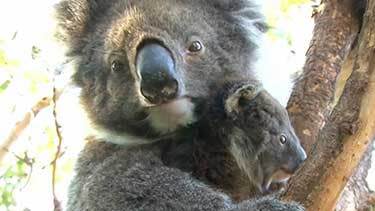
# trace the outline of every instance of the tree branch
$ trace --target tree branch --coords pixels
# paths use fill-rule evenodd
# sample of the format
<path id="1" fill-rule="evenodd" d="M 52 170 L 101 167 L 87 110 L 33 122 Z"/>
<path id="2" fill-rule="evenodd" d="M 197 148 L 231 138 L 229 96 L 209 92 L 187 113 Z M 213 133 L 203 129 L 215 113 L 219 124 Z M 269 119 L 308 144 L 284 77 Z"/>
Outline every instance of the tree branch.
<path id="1" fill-rule="evenodd" d="M 364 18 L 363 29 L 359 38 L 359 45 L 357 49 L 357 57 L 354 70 L 347 82 L 345 87 L 344 92 L 318 137 L 318 141 L 310 153 L 310 157 L 295 177 L 292 178 L 291 184 L 283 198 L 287 200 L 294 199 L 304 204 L 308 210 L 333 210 L 341 193 L 349 179 L 358 165 L 366 150 L 372 142 L 375 132 L 375 120 L 373 117 L 373 109 L 375 107 L 375 17 L 372 12 L 368 12 Z M 369 0 L 368 11 L 375 11 L 375 0 Z"/>
<path id="2" fill-rule="evenodd" d="M 368 171 L 371 166 L 371 161 L 373 149 L 372 144 L 367 150 L 359 165 L 356 169 L 355 172 L 350 179 L 347 184 L 341 195 L 340 199 L 337 204 L 336 211 L 356 210 L 361 211 L 365 211 L 365 209 L 369 204 L 368 200 L 371 195 L 371 191 L 368 185 L 367 181 Z"/>
<path id="3" fill-rule="evenodd" d="M 57 166 L 57 162 L 61 154 L 62 140 L 62 135 L 60 131 L 60 126 L 58 122 L 57 113 L 57 103 L 58 93 L 56 88 L 54 85 L 53 90 L 53 114 L 55 127 L 56 133 L 58 139 L 58 143 L 54 159 L 52 162 L 52 190 L 54 207 L 54 211 L 62 211 L 62 208 L 61 203 L 58 199 L 56 192 L 56 186 Z"/>
<path id="4" fill-rule="evenodd" d="M 322 3 L 322 11 L 316 14 L 314 33 L 307 54 L 307 59 L 301 76 L 297 80 L 287 107 L 291 118 L 292 123 L 301 142 L 306 151 L 309 152 L 316 141 L 320 130 L 331 110 L 330 104 L 334 98 L 336 79 L 343 63 L 359 31 L 359 21 L 353 14 L 351 0 L 324 0 Z"/>
<path id="5" fill-rule="evenodd" d="M 7 137 L 2 143 L 3 143 L 0 147 L 0 163 L 2 163 L 3 158 L 4 158 L 12 144 L 17 140 L 24 130 L 28 127 L 31 122 L 37 115 L 40 111 L 49 106 L 51 102 L 51 98 L 47 97 L 45 97 L 40 100 L 26 113 L 22 119 L 17 122 Z"/>

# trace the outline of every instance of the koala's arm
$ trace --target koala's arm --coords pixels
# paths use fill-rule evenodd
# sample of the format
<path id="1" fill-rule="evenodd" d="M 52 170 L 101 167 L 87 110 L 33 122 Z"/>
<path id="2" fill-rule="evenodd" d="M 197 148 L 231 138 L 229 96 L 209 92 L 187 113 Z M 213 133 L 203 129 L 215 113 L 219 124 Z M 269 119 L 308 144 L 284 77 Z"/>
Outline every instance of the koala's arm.
<path id="1" fill-rule="evenodd" d="M 257 200 L 245 201 L 240 204 L 235 204 L 224 194 L 211 188 L 196 180 L 188 174 L 177 169 L 166 167 L 160 160 L 160 158 L 150 151 L 125 151 L 118 150 L 111 153 L 107 158 L 99 159 L 95 157 L 92 162 L 78 162 L 86 166 L 81 166 L 84 170 L 77 169 L 77 175 L 71 186 L 69 199 L 68 210 L 72 211 L 85 210 L 95 211 L 104 210 L 118 211 L 123 210 L 263 210 L 293 210 L 297 211 L 304 210 L 299 206 L 294 204 L 290 205 L 271 198 L 264 198 Z M 92 165 L 96 162 L 95 166 Z"/>
<path id="2" fill-rule="evenodd" d="M 272 197 L 267 196 L 261 198 L 248 200 L 241 203 L 237 205 L 232 209 L 230 210 L 235 211 L 233 210 L 240 211 L 264 211 L 305 211 L 304 207 L 294 202 L 287 202 L 289 203 L 284 202 Z"/>
<path id="3" fill-rule="evenodd" d="M 91 142 L 81 154 L 77 164 L 76 172 L 77 174 L 70 187 L 70 193 L 68 201 L 68 211 L 79 211 L 84 210 L 97 211 L 112 210 L 110 211 L 131 210 L 214 210 L 227 209 L 231 208 L 232 204 L 231 200 L 227 196 L 208 187 L 192 178 L 189 174 L 176 169 L 164 166 L 160 159 L 153 151 L 147 150 L 128 150 L 114 149 L 111 151 L 106 150 L 107 157 L 101 156 L 103 150 L 98 148 L 106 147 L 105 143 L 97 144 Z"/>

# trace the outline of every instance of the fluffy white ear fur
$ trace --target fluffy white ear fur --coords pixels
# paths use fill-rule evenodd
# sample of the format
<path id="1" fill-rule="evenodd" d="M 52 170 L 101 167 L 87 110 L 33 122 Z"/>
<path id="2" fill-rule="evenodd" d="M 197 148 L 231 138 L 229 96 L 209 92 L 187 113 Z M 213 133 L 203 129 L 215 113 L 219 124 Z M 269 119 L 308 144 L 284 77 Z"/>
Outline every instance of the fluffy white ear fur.
<path id="1" fill-rule="evenodd" d="M 262 88 L 261 85 L 253 84 L 247 84 L 243 86 L 242 86 L 236 90 L 235 91 L 235 92 L 228 97 L 225 102 L 225 109 L 227 113 L 238 112 L 236 113 L 240 112 L 240 108 L 239 103 L 240 99 L 243 98 L 250 101 L 252 99 L 256 96 L 257 96 L 259 92 Z"/>

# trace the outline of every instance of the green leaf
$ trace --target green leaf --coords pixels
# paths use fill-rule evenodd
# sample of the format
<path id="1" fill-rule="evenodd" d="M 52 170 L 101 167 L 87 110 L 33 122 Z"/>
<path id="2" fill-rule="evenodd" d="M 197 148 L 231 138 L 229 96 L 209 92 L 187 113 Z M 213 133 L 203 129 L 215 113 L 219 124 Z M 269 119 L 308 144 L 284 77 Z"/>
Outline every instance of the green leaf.
<path id="1" fill-rule="evenodd" d="M 4 92 L 8 87 L 11 82 L 10 80 L 7 80 L 1 84 L 0 85 L 0 93 Z"/>
<path id="2" fill-rule="evenodd" d="M 33 60 L 34 58 L 34 60 L 38 58 L 40 54 L 41 50 L 41 49 L 35 46 L 32 46 L 32 52 L 31 55 Z"/>
<path id="3" fill-rule="evenodd" d="M 13 60 L 7 58 L 6 53 L 5 54 L 4 50 L 0 49 L 0 67 L 16 67 L 20 65 L 20 61 L 16 60 L 13 59 Z"/>
<path id="4" fill-rule="evenodd" d="M 6 59 L 5 52 L 2 50 L 0 50 L 0 66 L 5 66 L 6 64 Z"/>
<path id="5" fill-rule="evenodd" d="M 14 191 L 18 188 L 23 186 L 24 185 L 24 181 L 26 177 L 27 176 L 26 171 L 28 167 L 26 163 L 21 159 L 16 161 L 16 163 L 11 163 L 2 175 L 0 175 L 0 210 L 12 210 L 13 206 L 17 204 L 16 203 L 14 196 Z"/>

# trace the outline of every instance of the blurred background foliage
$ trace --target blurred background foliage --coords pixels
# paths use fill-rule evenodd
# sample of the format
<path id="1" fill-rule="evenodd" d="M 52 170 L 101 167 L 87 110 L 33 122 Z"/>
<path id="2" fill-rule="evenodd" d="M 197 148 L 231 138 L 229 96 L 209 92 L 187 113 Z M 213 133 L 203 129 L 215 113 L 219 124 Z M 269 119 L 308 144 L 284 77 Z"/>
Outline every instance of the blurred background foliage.
<path id="1" fill-rule="evenodd" d="M 53 210 L 53 186 L 52 165 L 57 158 L 55 182 L 56 195 L 63 205 L 66 201 L 67 189 L 72 172 L 76 156 L 83 144 L 84 129 L 83 124 L 84 120 L 78 121 L 78 116 L 82 113 L 80 108 L 76 108 L 78 90 L 69 84 L 70 69 L 66 67 L 68 60 L 64 56 L 64 47 L 53 38 L 55 28 L 52 7 L 56 0 L 25 1 L 17 0 L 1 0 L 0 5 L 0 131 L 0 151 L 4 156 L 0 156 L 0 210 Z M 265 84 L 266 89 L 279 91 L 271 93 L 285 104 L 290 92 L 290 75 L 300 69 L 303 63 L 305 50 L 309 41 L 313 23 L 310 17 L 313 3 L 309 0 L 266 0 L 264 9 L 268 22 L 271 27 L 266 38 L 269 44 L 265 47 L 273 61 L 260 64 L 265 71 L 258 77 L 273 77 L 278 78 L 277 82 Z M 59 94 L 56 107 L 51 99 L 44 108 L 36 112 L 32 109 L 37 103 L 46 98 L 52 99 L 58 90 Z M 27 117 L 31 118 L 24 130 L 17 131 L 17 137 L 9 144 L 9 136 Z M 59 142 L 56 126 L 62 134 L 61 150 L 57 153 Z M 58 125 L 54 124 L 57 117 Z"/>

